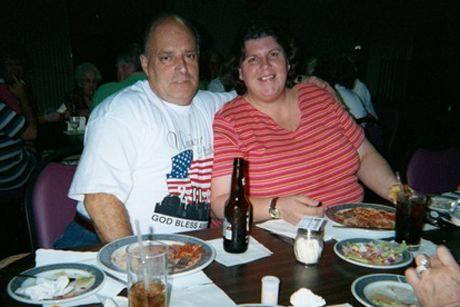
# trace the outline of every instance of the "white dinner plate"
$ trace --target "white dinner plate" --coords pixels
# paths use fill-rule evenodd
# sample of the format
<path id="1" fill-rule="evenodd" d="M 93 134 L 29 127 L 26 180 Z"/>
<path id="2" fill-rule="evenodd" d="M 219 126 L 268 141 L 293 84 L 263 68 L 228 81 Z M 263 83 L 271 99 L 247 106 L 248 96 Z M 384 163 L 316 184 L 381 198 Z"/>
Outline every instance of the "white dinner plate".
<path id="1" fill-rule="evenodd" d="M 436 210 L 442 212 L 449 212 L 449 210 L 453 207 L 454 203 L 459 202 L 460 202 L 460 199 L 453 197 L 441 195 L 429 195 L 428 206 L 431 209 Z"/>
<path id="2" fill-rule="evenodd" d="M 200 260 L 192 266 L 179 269 L 169 273 L 169 276 L 180 276 L 190 274 L 201 270 L 208 266 L 215 258 L 216 252 L 214 248 L 202 240 L 191 236 L 176 234 L 147 234 L 142 236 L 143 240 L 155 240 L 160 241 L 165 244 L 184 244 L 188 243 L 193 244 L 198 244 L 202 246 L 202 254 Z M 129 245 L 137 242 L 137 236 L 129 236 L 109 243 L 99 250 L 97 257 L 98 263 L 103 269 L 112 274 L 126 274 L 126 270 L 125 267 L 120 267 L 113 259 L 115 255 L 121 255 L 122 253 L 126 253 L 126 249 Z"/>
<path id="3" fill-rule="evenodd" d="M 64 134 L 72 136 L 77 135 L 84 135 L 85 131 L 86 130 L 66 130 L 65 129 Z"/>
<path id="4" fill-rule="evenodd" d="M 7 290 L 8 294 L 13 298 L 19 301 L 29 304 L 37 304 L 56 305 L 71 302 L 91 295 L 97 292 L 102 286 L 105 279 L 105 275 L 101 270 L 94 266 L 80 263 L 62 263 L 58 264 L 52 264 L 34 268 L 27 270 L 15 277 L 8 283 Z M 94 282 L 86 289 L 73 296 L 71 291 L 65 298 L 59 298 L 39 300 L 32 300 L 30 297 L 17 294 L 15 291 L 22 286 L 30 286 L 34 285 L 36 280 L 35 278 L 20 276 L 19 275 L 31 275 L 55 279 L 57 274 L 61 273 L 64 272 L 70 277 L 76 278 L 81 277 L 94 277 Z"/>
<path id="5" fill-rule="evenodd" d="M 365 262 L 355 259 L 346 256 L 345 252 L 343 251 L 344 247 L 348 244 L 361 244 L 371 242 L 378 243 L 384 241 L 379 240 L 363 238 L 355 238 L 351 239 L 348 239 L 337 242 L 334 246 L 334 253 L 342 259 L 348 262 L 359 266 L 372 268 L 379 269 L 391 269 L 400 268 L 408 265 L 412 262 L 413 258 L 411 254 L 407 249 L 402 252 L 401 258 L 393 263 L 389 264 L 374 264 Z M 394 242 L 387 242 L 395 245 L 399 245 L 398 243 Z"/>
<path id="6" fill-rule="evenodd" d="M 367 307 L 382 306 L 400 306 L 396 304 L 401 304 L 401 306 L 410 306 L 408 305 L 420 306 L 411 285 L 407 283 L 406 279 L 403 275 L 387 274 L 370 274 L 358 278 L 352 283 L 351 288 L 353 296 L 362 304 Z"/>
<path id="7" fill-rule="evenodd" d="M 339 222 L 335 217 L 335 213 L 341 210 L 349 209 L 359 207 L 382 209 L 390 212 L 395 213 L 395 208 L 379 204 L 365 203 L 349 203 L 328 207 L 325 212 L 328 221 L 326 228 L 326 234 L 330 234 L 336 241 L 353 238 L 359 238 L 380 239 L 394 237 L 395 233 L 394 230 L 376 229 L 371 229 L 347 227 L 343 227 L 344 225 Z"/>

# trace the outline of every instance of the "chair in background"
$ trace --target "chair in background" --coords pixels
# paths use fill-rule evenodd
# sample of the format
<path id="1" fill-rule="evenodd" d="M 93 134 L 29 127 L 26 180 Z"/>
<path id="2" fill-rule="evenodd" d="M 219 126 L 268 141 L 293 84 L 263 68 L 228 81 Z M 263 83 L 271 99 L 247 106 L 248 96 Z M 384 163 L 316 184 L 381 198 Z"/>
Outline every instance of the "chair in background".
<path id="1" fill-rule="evenodd" d="M 72 147 L 55 153 L 46 159 L 31 177 L 31 179 L 26 191 L 25 210 L 32 250 L 39 248 L 52 248 L 54 241 L 59 237 L 74 218 L 76 211 L 77 201 L 67 198 L 67 193 L 77 166 L 65 163 L 66 157 L 73 156 L 81 151 L 81 147 Z"/>
<path id="2" fill-rule="evenodd" d="M 419 192 L 429 194 L 438 194 L 455 190 L 460 183 L 460 148 L 450 148 L 436 151 L 420 148 L 413 153 L 407 166 L 406 175 L 409 186 Z"/>
<path id="3" fill-rule="evenodd" d="M 400 116 L 399 111 L 393 108 L 383 105 L 376 104 L 376 110 L 379 117 L 379 121 L 378 121 L 382 128 L 383 138 L 383 144 L 381 153 L 394 167 L 395 161 L 396 151 L 395 147 L 397 135 L 400 127 Z"/>

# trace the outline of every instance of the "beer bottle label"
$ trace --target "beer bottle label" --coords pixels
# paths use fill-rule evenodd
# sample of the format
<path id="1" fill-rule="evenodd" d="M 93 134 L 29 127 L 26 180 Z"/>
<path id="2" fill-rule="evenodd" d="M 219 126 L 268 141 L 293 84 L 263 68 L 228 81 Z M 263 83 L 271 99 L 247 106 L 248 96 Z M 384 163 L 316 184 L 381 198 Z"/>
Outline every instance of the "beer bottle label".
<path id="1" fill-rule="evenodd" d="M 223 235 L 224 239 L 231 240 L 232 240 L 232 225 L 230 224 L 226 218 L 225 218 L 223 222 Z"/>

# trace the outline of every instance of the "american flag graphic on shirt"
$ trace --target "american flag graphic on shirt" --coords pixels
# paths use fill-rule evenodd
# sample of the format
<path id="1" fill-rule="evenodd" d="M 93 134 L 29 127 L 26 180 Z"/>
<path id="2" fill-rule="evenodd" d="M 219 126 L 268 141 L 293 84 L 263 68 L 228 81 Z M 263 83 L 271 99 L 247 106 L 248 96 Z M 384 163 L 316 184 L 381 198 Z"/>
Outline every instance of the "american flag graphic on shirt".
<path id="1" fill-rule="evenodd" d="M 210 203 L 210 187 L 212 168 L 212 157 L 197 160 L 193 160 L 193 150 L 186 150 L 172 158 L 172 168 L 171 173 L 167 174 L 167 184 L 168 190 L 171 195 L 175 195 L 180 198 L 182 203 L 186 203 L 188 205 L 194 203 Z"/>

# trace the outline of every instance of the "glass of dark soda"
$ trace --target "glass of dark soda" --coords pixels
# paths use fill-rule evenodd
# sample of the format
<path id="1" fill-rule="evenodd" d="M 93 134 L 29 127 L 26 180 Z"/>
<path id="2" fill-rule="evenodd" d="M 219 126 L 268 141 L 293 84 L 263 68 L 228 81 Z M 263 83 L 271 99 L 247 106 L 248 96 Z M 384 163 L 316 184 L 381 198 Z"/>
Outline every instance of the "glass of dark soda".
<path id="1" fill-rule="evenodd" d="M 413 192 L 408 192 L 400 191 L 398 194 L 396 206 L 396 214 L 395 237 L 396 242 L 401 243 L 405 242 L 408 246 L 409 250 L 414 251 L 419 249 L 424 223 L 424 218 L 427 205 L 427 197 Z"/>

